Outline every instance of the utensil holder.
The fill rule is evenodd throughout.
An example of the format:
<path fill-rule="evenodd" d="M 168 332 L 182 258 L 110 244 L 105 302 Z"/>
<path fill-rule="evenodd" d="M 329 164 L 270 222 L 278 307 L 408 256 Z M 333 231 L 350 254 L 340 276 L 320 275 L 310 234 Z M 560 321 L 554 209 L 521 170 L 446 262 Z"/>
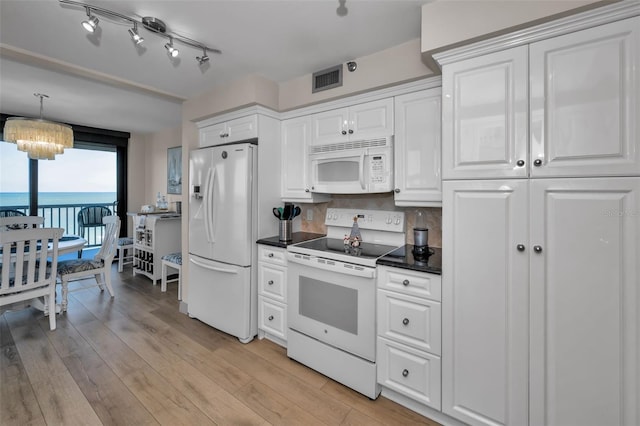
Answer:
<path fill-rule="evenodd" d="M 279 240 L 284 242 L 293 240 L 292 239 L 292 221 L 290 220 L 280 220 L 279 223 Z"/>

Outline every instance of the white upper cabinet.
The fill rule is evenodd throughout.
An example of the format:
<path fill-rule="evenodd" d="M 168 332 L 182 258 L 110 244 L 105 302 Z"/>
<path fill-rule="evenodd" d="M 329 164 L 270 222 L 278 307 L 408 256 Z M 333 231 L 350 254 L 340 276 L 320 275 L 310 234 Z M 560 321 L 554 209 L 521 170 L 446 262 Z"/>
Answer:
<path fill-rule="evenodd" d="M 580 31 L 530 44 L 530 59 L 531 159 L 534 163 L 531 172 L 531 177 L 570 176 L 603 176 L 640 175 L 640 16 Z"/>
<path fill-rule="evenodd" d="M 640 17 L 634 17 L 501 51 L 443 65 L 443 179 L 610 176 L 640 175 L 640 33 Z"/>
<path fill-rule="evenodd" d="M 441 180 L 441 88 L 433 88 L 395 97 L 394 105 L 395 121 L 394 159 L 395 205 L 402 206 L 440 207 L 442 201 Z"/>
<path fill-rule="evenodd" d="M 555 426 L 570 425 L 636 425 L 640 424 L 640 198 L 640 178 L 636 177 L 611 178 L 555 179 L 531 179 L 531 258 L 530 367 L 530 424 Z"/>
<path fill-rule="evenodd" d="M 523 178 L 527 177 L 528 72 L 527 45 L 495 53 L 456 62 L 443 67 L 442 84 L 443 97 L 442 114 L 443 126 L 442 167 L 443 179 L 496 178 L 510 177 Z"/>
<path fill-rule="evenodd" d="M 327 201 L 330 197 L 325 194 L 311 193 L 309 183 L 309 169 L 308 148 L 311 138 L 311 115 L 282 121 L 282 129 L 281 133 L 282 143 L 281 149 L 282 155 L 281 159 L 282 183 L 281 197 L 284 201 L 301 202 L 316 202 Z"/>
<path fill-rule="evenodd" d="M 312 118 L 312 145 L 318 145 L 343 142 L 353 140 L 361 140 L 384 137 L 393 135 L 394 130 L 393 119 L 393 98 L 388 98 L 314 114 Z"/>
<path fill-rule="evenodd" d="M 258 122 L 256 113 L 248 116 L 238 118 L 204 127 L 200 131 L 200 147 L 211 146 L 250 139 L 257 138 L 258 134 Z"/>

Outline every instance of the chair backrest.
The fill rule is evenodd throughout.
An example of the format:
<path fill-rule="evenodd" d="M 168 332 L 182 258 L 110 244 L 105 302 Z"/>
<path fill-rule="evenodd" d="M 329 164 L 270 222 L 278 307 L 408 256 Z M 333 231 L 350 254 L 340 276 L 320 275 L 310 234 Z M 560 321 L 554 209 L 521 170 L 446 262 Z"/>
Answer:
<path fill-rule="evenodd" d="M 93 258 L 97 260 L 103 260 L 106 265 L 110 265 L 114 258 L 116 253 L 120 226 L 120 220 L 118 216 L 111 215 L 103 218 L 103 222 L 105 226 L 101 248 Z"/>
<path fill-rule="evenodd" d="M 30 298 L 28 294 L 30 290 L 35 290 L 55 284 L 58 255 L 58 242 L 64 232 L 64 228 L 35 228 L 0 232 L 0 247 L 2 251 L 2 263 L 0 267 L 0 296 L 0 305 L 14 302 L 16 300 L 7 296 L 11 294 L 20 293 L 18 300 L 25 300 Z M 47 258 L 50 258 L 50 269 L 47 264 Z"/>
<path fill-rule="evenodd" d="M 0 231 L 21 229 L 32 228 L 43 226 L 44 222 L 44 217 L 36 216 L 8 216 L 6 217 L 0 217 Z"/>
<path fill-rule="evenodd" d="M 4 210 L 0 210 L 0 218 L 8 217 L 21 216 L 26 216 L 26 214 L 18 210 L 10 209 L 2 209 Z"/>
<path fill-rule="evenodd" d="M 106 207 L 102 206 L 89 206 L 81 208 L 77 216 L 79 226 L 81 227 L 100 226 L 104 225 L 102 219 L 107 216 L 111 216 L 112 214 L 111 210 Z"/>

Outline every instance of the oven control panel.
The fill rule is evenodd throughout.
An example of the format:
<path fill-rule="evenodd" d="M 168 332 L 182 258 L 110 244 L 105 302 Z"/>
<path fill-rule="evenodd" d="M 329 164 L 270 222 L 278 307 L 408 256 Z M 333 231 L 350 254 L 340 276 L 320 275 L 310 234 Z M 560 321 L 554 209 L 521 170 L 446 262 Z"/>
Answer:
<path fill-rule="evenodd" d="M 354 221 L 354 217 L 357 217 L 358 225 L 360 229 L 367 229 L 401 233 L 405 231 L 405 216 L 404 212 L 375 210 L 353 209 L 328 208 L 326 213 L 325 224 L 328 226 L 348 228 L 352 226 Z"/>

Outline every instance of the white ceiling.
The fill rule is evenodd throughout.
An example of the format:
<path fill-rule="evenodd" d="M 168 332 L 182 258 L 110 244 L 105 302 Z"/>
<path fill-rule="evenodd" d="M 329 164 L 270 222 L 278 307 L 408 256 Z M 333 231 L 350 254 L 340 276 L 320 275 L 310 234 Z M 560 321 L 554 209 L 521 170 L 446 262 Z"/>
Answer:
<path fill-rule="evenodd" d="M 55 0 L 0 0 L 0 112 L 35 117 L 39 115 L 39 104 L 33 93 L 44 93 L 50 96 L 44 107 L 44 118 L 82 125 L 134 132 L 152 132 L 181 125 L 181 102 L 246 75 L 258 74 L 276 82 L 282 82 L 391 47 L 420 36 L 421 5 L 427 1 L 381 0 L 226 0 L 193 1 L 185 0 L 88 0 L 90 4 L 141 20 L 144 15 L 164 20 L 169 30 L 220 50 L 222 54 L 208 53 L 212 60 L 204 67 L 199 67 L 194 57 L 203 55 L 201 50 L 175 43 L 180 50 L 179 59 L 171 62 L 163 46 L 168 41 L 138 26 L 145 41 L 142 48 L 135 48 L 127 32 L 129 24 L 100 15 L 99 31 L 90 36 L 79 24 L 86 16 L 84 8 L 62 4 Z M 342 4 L 347 10 L 345 17 L 337 10 Z"/>

